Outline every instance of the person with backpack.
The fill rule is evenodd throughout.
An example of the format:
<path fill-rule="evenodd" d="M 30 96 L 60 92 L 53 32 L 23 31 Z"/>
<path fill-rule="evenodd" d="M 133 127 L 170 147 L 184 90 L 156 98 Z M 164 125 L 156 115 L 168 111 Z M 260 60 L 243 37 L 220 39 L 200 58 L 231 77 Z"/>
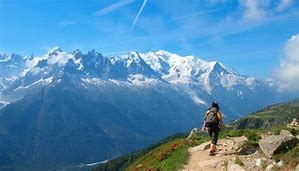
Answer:
<path fill-rule="evenodd" d="M 213 155 L 216 151 L 217 150 L 216 148 L 218 137 L 218 135 L 220 130 L 223 126 L 223 121 L 222 114 L 220 111 L 220 109 L 218 103 L 214 102 L 213 102 L 211 106 L 207 111 L 205 115 L 203 127 L 203 130 L 208 130 L 208 132 L 210 136 L 211 141 L 210 146 L 210 155 Z"/>

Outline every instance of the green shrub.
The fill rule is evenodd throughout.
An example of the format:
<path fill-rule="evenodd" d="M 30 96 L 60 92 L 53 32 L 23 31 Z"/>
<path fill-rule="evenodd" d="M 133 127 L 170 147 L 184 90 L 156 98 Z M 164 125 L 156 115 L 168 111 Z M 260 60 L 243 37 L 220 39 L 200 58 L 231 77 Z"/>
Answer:
<path fill-rule="evenodd" d="M 287 164 L 285 165 L 290 165 L 293 169 L 299 162 L 299 144 L 296 144 L 298 145 L 294 148 L 290 149 L 286 152 L 282 152 L 273 156 L 273 158 L 277 161 L 281 160 L 285 162 Z"/>
<path fill-rule="evenodd" d="M 256 130 L 247 130 L 249 131 L 245 131 L 244 135 L 246 136 L 249 141 L 257 141 L 261 138 L 257 132 Z"/>
<path fill-rule="evenodd" d="M 188 143 L 188 145 L 189 147 L 193 147 L 201 144 L 207 141 L 209 141 L 209 138 L 207 134 L 201 133 L 195 133 L 189 138 Z"/>
<path fill-rule="evenodd" d="M 237 158 L 236 156 L 236 159 L 234 163 L 239 165 L 242 166 L 244 165 L 238 156 Z"/>
<path fill-rule="evenodd" d="M 232 130 L 224 130 L 220 132 L 219 138 L 222 139 L 220 138 L 231 137 L 239 137 L 244 135 L 245 136 L 249 139 L 248 140 L 252 141 L 256 141 L 260 139 L 261 137 L 259 135 L 260 130 L 254 129 L 256 130 L 250 129 L 240 129 L 236 130 L 230 129 Z"/>
<path fill-rule="evenodd" d="M 219 138 L 222 139 L 220 138 L 231 137 L 238 137 L 243 135 L 244 134 L 244 130 L 240 129 L 241 130 L 224 130 L 220 132 Z"/>
<path fill-rule="evenodd" d="M 296 136 L 297 135 L 299 135 L 299 130 L 293 129 L 294 128 L 289 128 L 286 126 L 278 126 L 280 127 L 276 127 L 269 130 L 271 132 L 275 135 L 279 135 L 282 129 L 283 130 L 289 130 L 290 132 L 291 133 Z"/>
<path fill-rule="evenodd" d="M 245 143 L 240 146 L 243 148 L 248 148 L 255 147 L 256 148 L 260 145 L 255 141 L 246 141 Z"/>
<path fill-rule="evenodd" d="M 227 160 L 225 161 L 224 162 L 225 171 L 229 170 L 228 169 L 228 161 Z"/>

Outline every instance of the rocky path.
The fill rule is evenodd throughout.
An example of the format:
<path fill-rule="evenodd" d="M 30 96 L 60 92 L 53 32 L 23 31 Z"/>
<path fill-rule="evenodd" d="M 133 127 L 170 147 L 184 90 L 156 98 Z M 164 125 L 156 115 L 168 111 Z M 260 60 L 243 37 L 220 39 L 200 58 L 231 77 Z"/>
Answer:
<path fill-rule="evenodd" d="M 243 137 L 227 138 L 223 139 L 218 142 L 217 148 L 218 150 L 215 156 L 209 156 L 209 142 L 200 145 L 195 147 L 190 148 L 189 151 L 190 157 L 187 164 L 186 163 L 181 171 L 221 171 L 225 170 L 230 171 L 240 171 L 249 170 L 254 171 L 267 170 L 271 170 L 271 169 L 275 163 L 270 159 L 266 158 L 262 153 L 255 148 L 248 149 L 244 150 L 239 148 L 247 141 L 247 137 L 241 136 Z"/>

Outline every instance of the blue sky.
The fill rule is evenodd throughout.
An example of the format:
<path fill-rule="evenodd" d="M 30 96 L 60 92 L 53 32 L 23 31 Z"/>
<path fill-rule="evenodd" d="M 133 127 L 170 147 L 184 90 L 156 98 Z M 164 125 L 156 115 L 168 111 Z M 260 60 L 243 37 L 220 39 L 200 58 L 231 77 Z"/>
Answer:
<path fill-rule="evenodd" d="M 25 0 L 0 0 L 0 53 L 10 53 L 14 52 L 26 55 L 40 55 L 46 53 L 49 48 L 57 46 L 66 51 L 71 51 L 75 49 L 80 49 L 84 52 L 93 49 L 108 55 L 127 52 L 134 50 L 143 52 L 148 51 L 154 51 L 162 49 L 183 55 L 194 55 L 207 60 L 217 60 L 243 74 L 256 76 L 262 78 L 270 77 L 282 56 L 284 47 L 288 39 L 299 33 L 299 0 L 146 0 Z"/>

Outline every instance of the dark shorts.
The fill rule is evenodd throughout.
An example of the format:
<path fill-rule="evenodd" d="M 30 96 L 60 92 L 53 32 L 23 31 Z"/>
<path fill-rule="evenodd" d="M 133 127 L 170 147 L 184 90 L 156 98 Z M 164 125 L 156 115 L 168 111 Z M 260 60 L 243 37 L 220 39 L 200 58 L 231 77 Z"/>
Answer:
<path fill-rule="evenodd" d="M 219 130 L 220 132 L 219 124 L 215 123 L 206 123 L 206 127 L 209 133 L 211 141 L 211 143 L 216 145 L 218 140 Z"/>

